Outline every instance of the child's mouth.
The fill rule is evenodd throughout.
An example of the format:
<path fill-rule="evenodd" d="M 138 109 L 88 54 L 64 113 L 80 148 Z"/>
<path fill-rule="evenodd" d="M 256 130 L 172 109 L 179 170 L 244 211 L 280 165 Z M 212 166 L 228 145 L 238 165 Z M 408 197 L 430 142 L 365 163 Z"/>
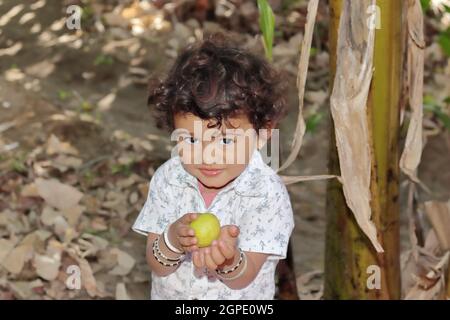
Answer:
<path fill-rule="evenodd" d="M 206 176 L 216 176 L 220 174 L 223 170 L 224 169 L 203 169 L 201 168 L 199 169 L 202 174 Z"/>

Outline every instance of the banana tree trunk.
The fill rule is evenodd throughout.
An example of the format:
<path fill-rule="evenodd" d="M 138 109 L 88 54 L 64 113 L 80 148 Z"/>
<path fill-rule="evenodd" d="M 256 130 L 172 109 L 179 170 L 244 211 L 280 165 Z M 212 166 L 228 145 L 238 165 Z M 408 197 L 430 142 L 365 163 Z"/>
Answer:
<path fill-rule="evenodd" d="M 374 60 L 374 72 L 367 103 L 367 112 L 371 149 L 371 205 L 372 219 L 378 231 L 378 239 L 384 249 L 384 253 L 377 253 L 370 242 L 357 224 L 353 214 L 346 204 L 341 184 L 335 180 L 330 180 L 327 189 L 327 218 L 325 261 L 325 279 L 324 298 L 329 299 L 399 299 L 401 294 L 399 252 L 399 203 L 398 199 L 399 179 L 399 157 L 398 142 L 402 76 L 405 22 L 403 15 L 403 1 L 378 0 L 377 5 L 379 16 L 375 37 Z M 330 0 L 330 51 L 331 75 L 333 80 L 336 70 L 336 51 L 338 35 L 339 21 L 344 0 Z M 338 154 L 335 143 L 330 143 L 329 168 L 331 174 L 340 174 Z M 330 141 L 335 141 L 334 127 L 332 125 Z M 367 12 L 361 12 L 361 17 L 368 17 Z"/>

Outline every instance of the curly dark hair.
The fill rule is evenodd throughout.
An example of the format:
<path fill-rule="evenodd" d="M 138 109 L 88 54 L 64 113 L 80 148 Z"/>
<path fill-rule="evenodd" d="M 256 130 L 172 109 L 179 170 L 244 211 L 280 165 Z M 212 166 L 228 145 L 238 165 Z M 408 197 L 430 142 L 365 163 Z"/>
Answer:
<path fill-rule="evenodd" d="M 204 120 L 215 119 L 216 121 L 211 127 L 220 127 L 223 120 L 228 124 L 227 119 L 236 115 L 245 114 L 257 132 L 263 128 L 274 127 L 287 112 L 286 93 L 287 84 L 285 76 L 277 70 L 265 59 L 231 44 L 231 40 L 222 33 L 216 33 L 208 36 L 205 40 L 190 45 L 179 55 L 164 81 L 156 80 L 150 81 L 148 103 L 153 113 L 157 127 L 161 129 L 174 130 L 174 115 L 178 113 L 191 113 Z"/>

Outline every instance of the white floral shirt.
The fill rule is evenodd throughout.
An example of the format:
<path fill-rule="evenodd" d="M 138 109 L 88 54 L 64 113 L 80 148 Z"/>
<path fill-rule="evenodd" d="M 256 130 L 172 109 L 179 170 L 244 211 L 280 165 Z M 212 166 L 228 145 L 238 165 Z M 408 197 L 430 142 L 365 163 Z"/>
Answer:
<path fill-rule="evenodd" d="M 245 300 L 254 299 L 273 300 L 275 292 L 275 269 L 279 259 L 285 259 L 289 239 L 294 227 L 293 213 L 288 192 L 280 177 L 265 163 L 259 150 L 255 149 L 249 163 L 241 174 L 227 186 L 219 191 L 207 209 L 198 188 L 197 179 L 186 171 L 182 166 L 180 156 L 175 156 L 168 160 L 156 170 L 150 182 L 148 197 L 132 228 L 137 232 L 145 235 L 149 232 L 161 234 L 168 225 L 188 212 L 212 212 L 219 218 L 221 225 L 234 224 L 240 228 L 238 246 L 245 251 L 270 254 L 255 279 L 247 287 L 237 290 L 229 288 L 212 273 L 194 266 L 190 253 L 186 254 L 185 259 L 174 272 L 162 278 L 152 273 L 151 299 L 212 299 L 216 300 L 227 299 Z"/>

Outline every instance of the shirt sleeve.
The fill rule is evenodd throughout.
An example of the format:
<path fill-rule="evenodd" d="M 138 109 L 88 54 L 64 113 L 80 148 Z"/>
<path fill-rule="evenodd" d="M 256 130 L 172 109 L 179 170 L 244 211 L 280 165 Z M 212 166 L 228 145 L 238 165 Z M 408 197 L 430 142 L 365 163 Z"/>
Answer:
<path fill-rule="evenodd" d="M 269 254 L 268 260 L 286 259 L 286 257 L 289 240 L 295 225 L 293 216 L 293 212 L 288 192 L 284 184 L 280 181 L 277 190 L 272 190 L 264 200 L 258 199 L 258 204 L 248 210 L 243 216 L 239 224 L 240 229 L 239 246 L 243 251 L 257 252 Z"/>
<path fill-rule="evenodd" d="M 137 218 L 132 227 L 132 230 L 142 235 L 146 235 L 150 232 L 158 234 L 161 234 L 170 222 L 170 218 L 173 214 L 173 210 L 170 199 L 170 194 L 165 186 L 165 178 L 161 167 L 156 170 L 149 183 L 149 189 L 146 201 Z"/>

